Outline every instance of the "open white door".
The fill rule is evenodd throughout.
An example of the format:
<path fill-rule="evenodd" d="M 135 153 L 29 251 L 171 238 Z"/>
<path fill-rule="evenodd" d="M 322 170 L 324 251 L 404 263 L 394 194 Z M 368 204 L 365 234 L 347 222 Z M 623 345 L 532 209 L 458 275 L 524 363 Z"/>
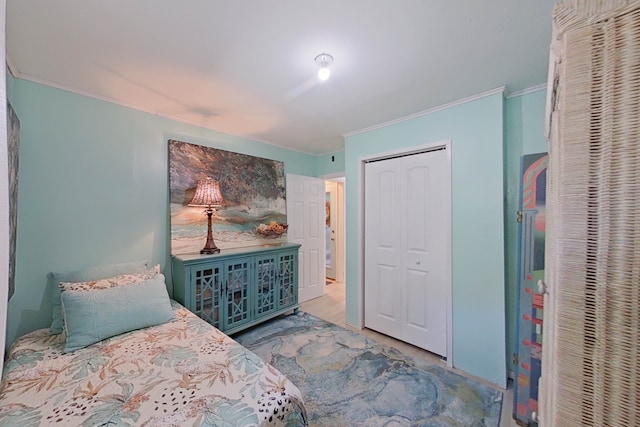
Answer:
<path fill-rule="evenodd" d="M 286 196 L 288 228 L 287 233 L 289 242 L 302 244 L 299 255 L 299 303 L 323 295 L 325 291 L 325 181 L 318 178 L 287 174 L 286 179 Z"/>

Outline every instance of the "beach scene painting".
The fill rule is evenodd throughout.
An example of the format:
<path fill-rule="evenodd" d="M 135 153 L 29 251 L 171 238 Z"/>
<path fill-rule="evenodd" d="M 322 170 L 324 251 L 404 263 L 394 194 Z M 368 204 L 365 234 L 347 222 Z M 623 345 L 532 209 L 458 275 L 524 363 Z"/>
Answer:
<path fill-rule="evenodd" d="M 207 216 L 203 206 L 191 206 L 198 182 L 209 178 L 218 182 L 224 201 L 222 205 L 215 208 L 212 218 L 212 231 L 215 244 L 221 249 L 234 248 L 286 242 L 286 188 L 283 162 L 257 157 L 175 140 L 168 140 L 170 200 L 171 242 L 171 251 L 172 255 L 198 254 L 205 244 L 207 236 Z"/>

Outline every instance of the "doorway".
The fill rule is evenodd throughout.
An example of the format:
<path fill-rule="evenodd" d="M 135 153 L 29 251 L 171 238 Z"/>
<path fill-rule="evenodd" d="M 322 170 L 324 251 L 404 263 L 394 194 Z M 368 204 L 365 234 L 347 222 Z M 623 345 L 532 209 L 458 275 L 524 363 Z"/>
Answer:
<path fill-rule="evenodd" d="M 345 248 L 344 237 L 344 177 L 326 179 L 325 184 L 325 239 L 326 283 L 330 284 L 335 281 L 344 283 Z"/>

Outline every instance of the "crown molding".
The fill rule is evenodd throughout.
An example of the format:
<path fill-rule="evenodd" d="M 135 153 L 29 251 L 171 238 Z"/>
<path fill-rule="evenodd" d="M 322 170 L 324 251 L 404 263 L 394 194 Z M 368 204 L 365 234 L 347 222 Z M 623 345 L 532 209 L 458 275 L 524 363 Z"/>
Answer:
<path fill-rule="evenodd" d="M 508 99 L 533 93 L 547 89 L 547 83 L 543 83 L 543 84 L 538 85 L 528 88 L 526 88 L 522 90 L 510 92 L 506 97 L 506 99 Z"/>
<path fill-rule="evenodd" d="M 400 123 L 431 114 L 435 112 L 447 109 L 452 107 L 470 102 L 500 93 L 504 94 L 507 86 L 502 86 L 497 88 L 493 89 L 460 99 L 416 113 L 386 122 L 361 129 L 348 132 L 342 135 L 344 138 L 382 128 Z"/>
<path fill-rule="evenodd" d="M 17 77 L 19 73 L 17 68 L 15 64 L 7 53 L 5 53 L 5 60 L 6 66 L 9 72 L 13 78 Z"/>
<path fill-rule="evenodd" d="M 72 88 L 60 83 L 39 78 L 19 71 L 8 54 L 5 59 L 7 68 L 13 77 L 29 81 L 95 99 L 153 115 L 178 122 L 221 133 L 234 137 L 239 137 L 283 149 L 315 156 L 320 156 L 341 151 L 332 151 L 325 153 L 315 153 L 282 145 L 269 141 L 243 135 L 231 134 L 202 124 L 165 114 L 117 99 L 104 96 L 80 89 Z M 506 86 L 499 87 L 415 113 L 396 119 L 368 127 L 352 131 L 342 134 L 344 145 L 344 138 L 379 129 L 427 115 L 459 105 L 477 100 L 500 93 L 504 94 L 506 99 L 517 97 L 547 89 L 547 84 L 545 83 L 522 90 L 506 93 Z"/>

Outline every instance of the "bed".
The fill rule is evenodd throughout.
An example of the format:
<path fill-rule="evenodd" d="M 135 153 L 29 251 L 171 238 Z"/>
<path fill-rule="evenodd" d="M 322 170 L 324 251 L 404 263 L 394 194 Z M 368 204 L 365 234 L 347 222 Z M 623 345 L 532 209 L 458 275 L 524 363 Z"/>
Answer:
<path fill-rule="evenodd" d="M 306 426 L 307 418 L 302 397 L 297 387 L 278 371 L 225 334 L 197 317 L 165 294 L 160 297 L 169 307 L 162 320 L 153 325 L 134 329 L 105 338 L 99 335 L 78 344 L 78 326 L 85 332 L 93 327 L 103 330 L 105 322 L 113 324 L 130 314 L 125 306 L 134 304 L 136 312 L 134 318 L 145 318 L 165 309 L 156 307 L 155 294 L 163 294 L 159 286 L 164 284 L 163 275 L 154 275 L 153 288 L 148 287 L 149 280 L 118 287 L 127 290 L 123 298 L 107 295 L 107 303 L 102 298 L 107 289 L 61 290 L 63 328 L 61 333 L 52 333 L 50 329 L 42 329 L 27 334 L 13 343 L 6 357 L 0 392 L 0 425 L 17 426 L 55 425 L 74 426 L 192 426 Z M 89 309 L 76 316 L 72 296 L 79 296 Z M 129 299 L 144 300 L 127 303 Z M 136 327 L 136 321 L 126 321 Z"/>

